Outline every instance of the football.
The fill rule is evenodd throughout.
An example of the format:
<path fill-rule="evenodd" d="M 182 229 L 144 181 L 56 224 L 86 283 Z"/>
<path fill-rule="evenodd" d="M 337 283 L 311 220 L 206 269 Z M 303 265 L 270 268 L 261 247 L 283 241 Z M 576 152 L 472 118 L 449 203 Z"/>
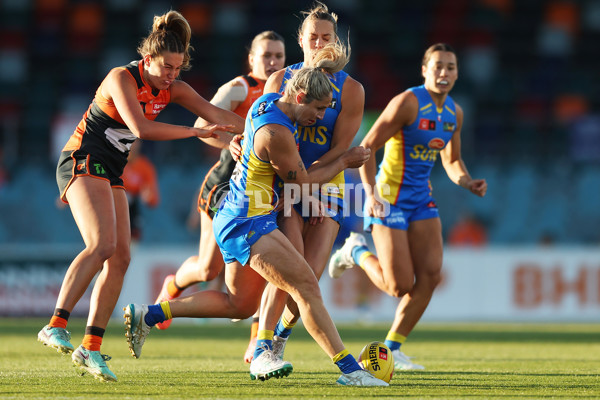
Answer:
<path fill-rule="evenodd" d="M 366 345 L 361 351 L 358 358 L 359 365 L 365 370 L 370 372 L 377 378 L 389 383 L 393 375 L 394 369 L 394 362 L 391 350 L 382 342 L 375 341 Z"/>

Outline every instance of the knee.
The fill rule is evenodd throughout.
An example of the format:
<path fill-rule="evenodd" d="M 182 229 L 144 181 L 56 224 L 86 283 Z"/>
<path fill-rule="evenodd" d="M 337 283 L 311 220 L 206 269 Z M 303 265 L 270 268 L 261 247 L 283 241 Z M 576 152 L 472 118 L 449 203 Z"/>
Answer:
<path fill-rule="evenodd" d="M 440 270 L 433 272 L 426 275 L 425 276 L 423 280 L 424 285 L 428 291 L 429 291 L 433 292 L 436 287 L 441 283 L 442 279 L 442 275 Z"/>
<path fill-rule="evenodd" d="M 313 300 L 317 299 L 321 299 L 321 292 L 317 281 L 306 281 L 300 284 L 294 285 L 294 289 L 289 291 L 290 295 L 296 303 L 307 303 Z"/>
<path fill-rule="evenodd" d="M 118 277 L 124 277 L 127 271 L 131 259 L 129 250 L 127 245 L 125 248 L 121 249 L 117 248 L 113 253 L 110 258 L 107 259 L 104 265 L 106 265 L 108 274 L 114 279 Z"/>
<path fill-rule="evenodd" d="M 390 285 L 386 291 L 390 295 L 394 297 L 401 297 L 408 293 L 413 289 L 414 285 L 414 281 L 411 279 L 410 281 L 406 280 L 401 282 L 397 281 Z"/>
<path fill-rule="evenodd" d="M 86 249 L 90 256 L 96 258 L 99 262 L 103 262 L 111 258 L 115 253 L 117 249 L 116 241 L 112 240 L 100 240 L 97 244 L 88 246 Z"/>
<path fill-rule="evenodd" d="M 241 302 L 235 304 L 233 314 L 231 318 L 242 319 L 246 319 L 254 315 L 259 306 L 260 305 L 249 302 Z"/>
<path fill-rule="evenodd" d="M 131 254 L 128 246 L 124 246 L 123 248 L 117 249 L 111 258 L 111 264 L 117 266 L 119 270 L 125 273 L 130 263 L 131 259 Z"/>
<path fill-rule="evenodd" d="M 200 265 L 197 271 L 196 280 L 199 282 L 206 282 L 211 281 L 217 278 L 221 270 L 221 268 L 213 268 L 209 266 L 206 266 Z"/>

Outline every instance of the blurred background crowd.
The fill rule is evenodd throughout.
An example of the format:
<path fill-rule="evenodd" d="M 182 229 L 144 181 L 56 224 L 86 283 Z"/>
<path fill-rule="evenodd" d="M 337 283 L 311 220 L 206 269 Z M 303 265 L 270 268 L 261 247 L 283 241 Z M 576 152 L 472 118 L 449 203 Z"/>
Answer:
<path fill-rule="evenodd" d="M 483 200 L 452 184 L 439 164 L 433 171 L 432 183 L 442 218 L 444 237 L 449 244 L 492 245 L 600 245 L 600 81 L 598 47 L 600 40 L 600 0 L 418 0 L 330 0 L 325 2 L 339 17 L 341 38 L 349 38 L 352 53 L 347 72 L 364 85 L 366 96 L 365 119 L 356 140 L 357 145 L 384 106 L 397 93 L 421 83 L 420 64 L 424 49 L 436 42 L 448 42 L 458 51 L 460 77 L 451 95 L 464 108 L 463 157 L 473 177 L 488 179 L 489 191 Z M 153 16 L 175 8 L 187 18 L 193 30 L 193 68 L 180 76 L 208 100 L 220 85 L 246 71 L 246 48 L 254 35 L 269 28 L 285 36 L 288 64 L 303 59 L 295 37 L 302 13 L 312 5 L 311 1 L 183 0 L 0 0 L 0 237 L 0 243 L 72 243 L 82 241 L 68 209 L 58 207 L 55 168 L 59 152 L 90 103 L 97 86 L 110 69 L 140 57 L 135 52 L 141 38 L 149 32 Z M 139 240 L 148 243 L 197 243 L 198 231 L 190 217 L 195 206 L 196 192 L 208 168 L 218 159 L 218 151 L 194 139 L 165 142 L 144 142 L 140 151 L 156 167 L 160 203 L 141 204 L 143 219 Z M 192 125 L 196 117 L 173 104 L 158 118 L 167 122 Z M 361 227 L 359 218 L 347 218 L 339 237 Z M 358 174 L 349 170 L 348 181 L 358 182 Z"/>

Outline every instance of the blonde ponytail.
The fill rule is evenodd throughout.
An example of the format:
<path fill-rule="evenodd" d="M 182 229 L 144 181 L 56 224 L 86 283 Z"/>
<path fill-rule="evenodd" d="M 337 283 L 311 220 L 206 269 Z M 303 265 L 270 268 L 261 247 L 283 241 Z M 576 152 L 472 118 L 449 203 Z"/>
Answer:
<path fill-rule="evenodd" d="M 320 100 L 329 95 L 333 91 L 332 86 L 329 76 L 341 71 L 349 61 L 349 51 L 340 41 L 329 44 L 315 53 L 311 61 L 311 65 L 305 65 L 302 69 L 298 70 L 286 85 L 285 94 L 292 97 L 301 92 L 306 94 L 306 102 L 308 103 L 315 99 Z"/>

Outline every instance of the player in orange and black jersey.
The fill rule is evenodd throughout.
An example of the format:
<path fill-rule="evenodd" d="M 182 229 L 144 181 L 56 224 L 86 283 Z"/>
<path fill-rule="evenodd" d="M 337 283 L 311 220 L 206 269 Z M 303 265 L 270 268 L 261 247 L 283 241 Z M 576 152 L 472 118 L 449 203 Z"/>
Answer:
<path fill-rule="evenodd" d="M 198 200 L 198 209 L 200 213 L 201 229 L 199 253 L 186 259 L 176 273 L 166 277 L 156 303 L 179 297 L 184 289 L 196 283 L 210 281 L 220 276 L 224 266 L 223 258 L 213 235 L 212 220 L 221 202 L 229 192 L 229 180 L 235 167 L 235 163 L 227 146 L 223 145 L 227 140 L 208 139 L 207 142 L 222 148 L 220 159 L 208 172 L 202 184 Z M 264 31 L 253 39 L 248 56 L 248 60 L 251 70 L 249 74 L 237 77 L 220 87 L 210 103 L 231 111 L 245 118 L 253 102 L 262 95 L 266 80 L 273 73 L 283 68 L 285 61 L 285 47 L 283 37 L 272 31 Z M 167 329 L 173 320 L 169 319 L 156 325 L 158 329 Z M 253 330 L 258 328 L 257 316 L 254 317 Z M 254 345 L 250 350 L 254 351 Z"/>
<path fill-rule="evenodd" d="M 235 114 L 211 104 L 187 84 L 177 79 L 180 71 L 189 69 L 191 28 L 183 16 L 175 10 L 155 17 L 152 30 L 137 49 L 143 59 L 111 70 L 102 82 L 89 108 L 64 148 L 57 166 L 57 178 L 61 199 L 70 206 L 86 247 L 75 258 L 66 272 L 51 320 L 38 334 L 38 341 L 63 353 L 71 353 L 74 364 L 99 379 L 105 381 L 117 381 L 116 375 L 105 365 L 108 358 L 100 353 L 103 334 L 118 299 L 130 258 L 130 244 L 131 238 L 128 203 L 123 184 L 122 175 L 132 143 L 138 138 L 149 140 L 169 140 L 193 137 L 203 138 L 218 137 L 217 130 L 241 133 L 244 128 L 244 120 Z M 66 329 L 70 313 L 97 274 L 90 301 L 90 309 L 82 345 L 75 350 L 70 341 L 70 334 Z M 177 103 L 209 122 L 203 127 L 179 126 L 153 121 L 169 103 Z"/>

